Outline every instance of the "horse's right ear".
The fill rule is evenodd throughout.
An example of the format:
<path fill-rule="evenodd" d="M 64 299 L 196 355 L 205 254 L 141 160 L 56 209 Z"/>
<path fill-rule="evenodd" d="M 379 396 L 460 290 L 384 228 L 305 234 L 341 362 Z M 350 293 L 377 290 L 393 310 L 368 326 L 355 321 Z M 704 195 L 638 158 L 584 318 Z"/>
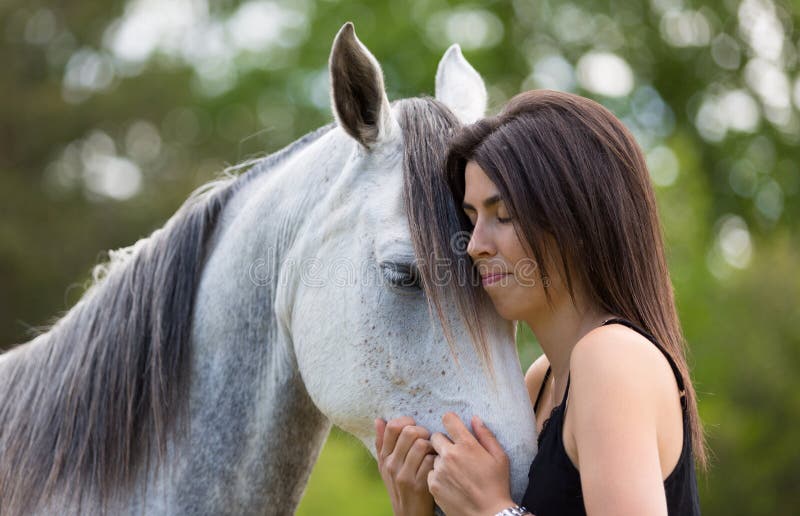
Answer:
<path fill-rule="evenodd" d="M 451 109 L 463 124 L 471 124 L 484 116 L 487 104 L 487 93 L 485 85 L 480 75 L 464 57 L 458 44 L 452 44 L 442 58 L 438 66 L 435 82 L 435 97 Z"/>
<path fill-rule="evenodd" d="M 356 36 L 353 24 L 348 21 L 339 31 L 334 41 L 329 62 L 332 102 L 335 115 L 342 128 L 368 149 L 391 135 L 400 127 L 391 114 L 391 110 L 384 86 L 382 70 L 375 58 Z"/>

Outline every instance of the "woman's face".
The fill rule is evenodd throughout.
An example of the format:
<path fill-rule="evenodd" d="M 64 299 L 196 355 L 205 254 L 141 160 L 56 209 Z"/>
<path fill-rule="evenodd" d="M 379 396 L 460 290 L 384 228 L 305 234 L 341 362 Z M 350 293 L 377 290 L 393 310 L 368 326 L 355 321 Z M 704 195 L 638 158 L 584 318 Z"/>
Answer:
<path fill-rule="evenodd" d="M 469 160 L 465 170 L 465 191 L 462 208 L 472 223 L 473 229 L 467 250 L 480 274 L 482 285 L 491 298 L 496 309 L 503 318 L 510 320 L 527 320 L 548 307 L 543 287 L 543 282 L 538 265 L 517 236 L 515 225 L 497 188 L 478 164 Z M 549 278 L 545 280 L 545 286 L 552 287 L 552 282 L 559 280 L 553 277 L 553 268 L 548 266 Z"/>

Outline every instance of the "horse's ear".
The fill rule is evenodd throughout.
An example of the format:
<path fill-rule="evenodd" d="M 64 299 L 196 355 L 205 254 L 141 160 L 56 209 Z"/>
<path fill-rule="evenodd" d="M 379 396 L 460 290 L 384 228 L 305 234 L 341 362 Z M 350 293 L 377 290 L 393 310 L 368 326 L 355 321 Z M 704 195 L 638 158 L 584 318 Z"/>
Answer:
<path fill-rule="evenodd" d="M 368 148 L 389 137 L 398 126 L 391 114 L 391 110 L 384 86 L 382 71 L 379 64 L 375 58 L 356 36 L 353 24 L 348 21 L 339 31 L 334 41 L 329 62 L 332 102 L 335 115 L 342 128 L 363 145 Z"/>
<path fill-rule="evenodd" d="M 484 116 L 487 105 L 487 93 L 485 85 L 480 75 L 464 57 L 458 44 L 452 44 L 445 53 L 438 66 L 435 83 L 436 99 L 442 102 L 454 112 L 461 122 L 467 124 L 472 123 Z"/>

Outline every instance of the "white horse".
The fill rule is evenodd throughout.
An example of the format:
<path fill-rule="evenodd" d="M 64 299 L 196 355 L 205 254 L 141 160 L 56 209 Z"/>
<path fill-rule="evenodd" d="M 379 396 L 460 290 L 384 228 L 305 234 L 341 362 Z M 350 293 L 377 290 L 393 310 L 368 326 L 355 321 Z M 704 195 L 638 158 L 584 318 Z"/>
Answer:
<path fill-rule="evenodd" d="M 454 45 L 443 57 L 436 77 L 436 99 L 407 99 L 389 105 L 379 65 L 347 23 L 335 38 L 330 60 L 332 98 L 338 124 L 327 125 L 253 165 L 246 173 L 219 181 L 194 194 L 162 228 L 128 248 L 111 254 L 110 264 L 97 268 L 96 284 L 50 331 L 0 356 L 0 514 L 289 514 L 295 510 L 332 423 L 357 437 L 374 453 L 373 418 L 411 415 L 431 431 L 443 431 L 441 415 L 452 410 L 464 419 L 479 413 L 510 455 L 513 495 L 519 500 L 526 486 L 528 467 L 535 453 L 535 426 L 514 343 L 513 326 L 488 309 L 484 314 L 495 377 L 488 375 L 461 320 L 452 320 L 452 350 L 418 280 L 418 259 L 437 216 L 454 208 L 439 177 L 449 131 L 484 114 L 486 102 L 484 83 Z M 456 313 L 449 303 L 444 313 Z"/>

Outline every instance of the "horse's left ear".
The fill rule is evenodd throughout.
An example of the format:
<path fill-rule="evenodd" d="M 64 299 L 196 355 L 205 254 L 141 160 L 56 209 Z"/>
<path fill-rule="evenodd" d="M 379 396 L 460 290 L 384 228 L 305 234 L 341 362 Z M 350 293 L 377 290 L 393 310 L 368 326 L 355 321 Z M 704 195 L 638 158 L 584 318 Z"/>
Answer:
<path fill-rule="evenodd" d="M 462 123 L 469 124 L 474 122 L 483 117 L 487 106 L 487 93 L 485 85 L 480 75 L 463 56 L 458 44 L 453 44 L 445 53 L 438 66 L 435 83 L 435 97 L 452 110 Z"/>
<path fill-rule="evenodd" d="M 385 91 L 382 71 L 378 62 L 366 47 L 357 39 L 352 22 L 348 22 L 339 31 L 334 41 L 329 62 L 332 102 L 335 115 L 343 129 L 363 145 L 370 148 L 387 139 L 400 128 L 392 116 L 389 102 Z"/>

